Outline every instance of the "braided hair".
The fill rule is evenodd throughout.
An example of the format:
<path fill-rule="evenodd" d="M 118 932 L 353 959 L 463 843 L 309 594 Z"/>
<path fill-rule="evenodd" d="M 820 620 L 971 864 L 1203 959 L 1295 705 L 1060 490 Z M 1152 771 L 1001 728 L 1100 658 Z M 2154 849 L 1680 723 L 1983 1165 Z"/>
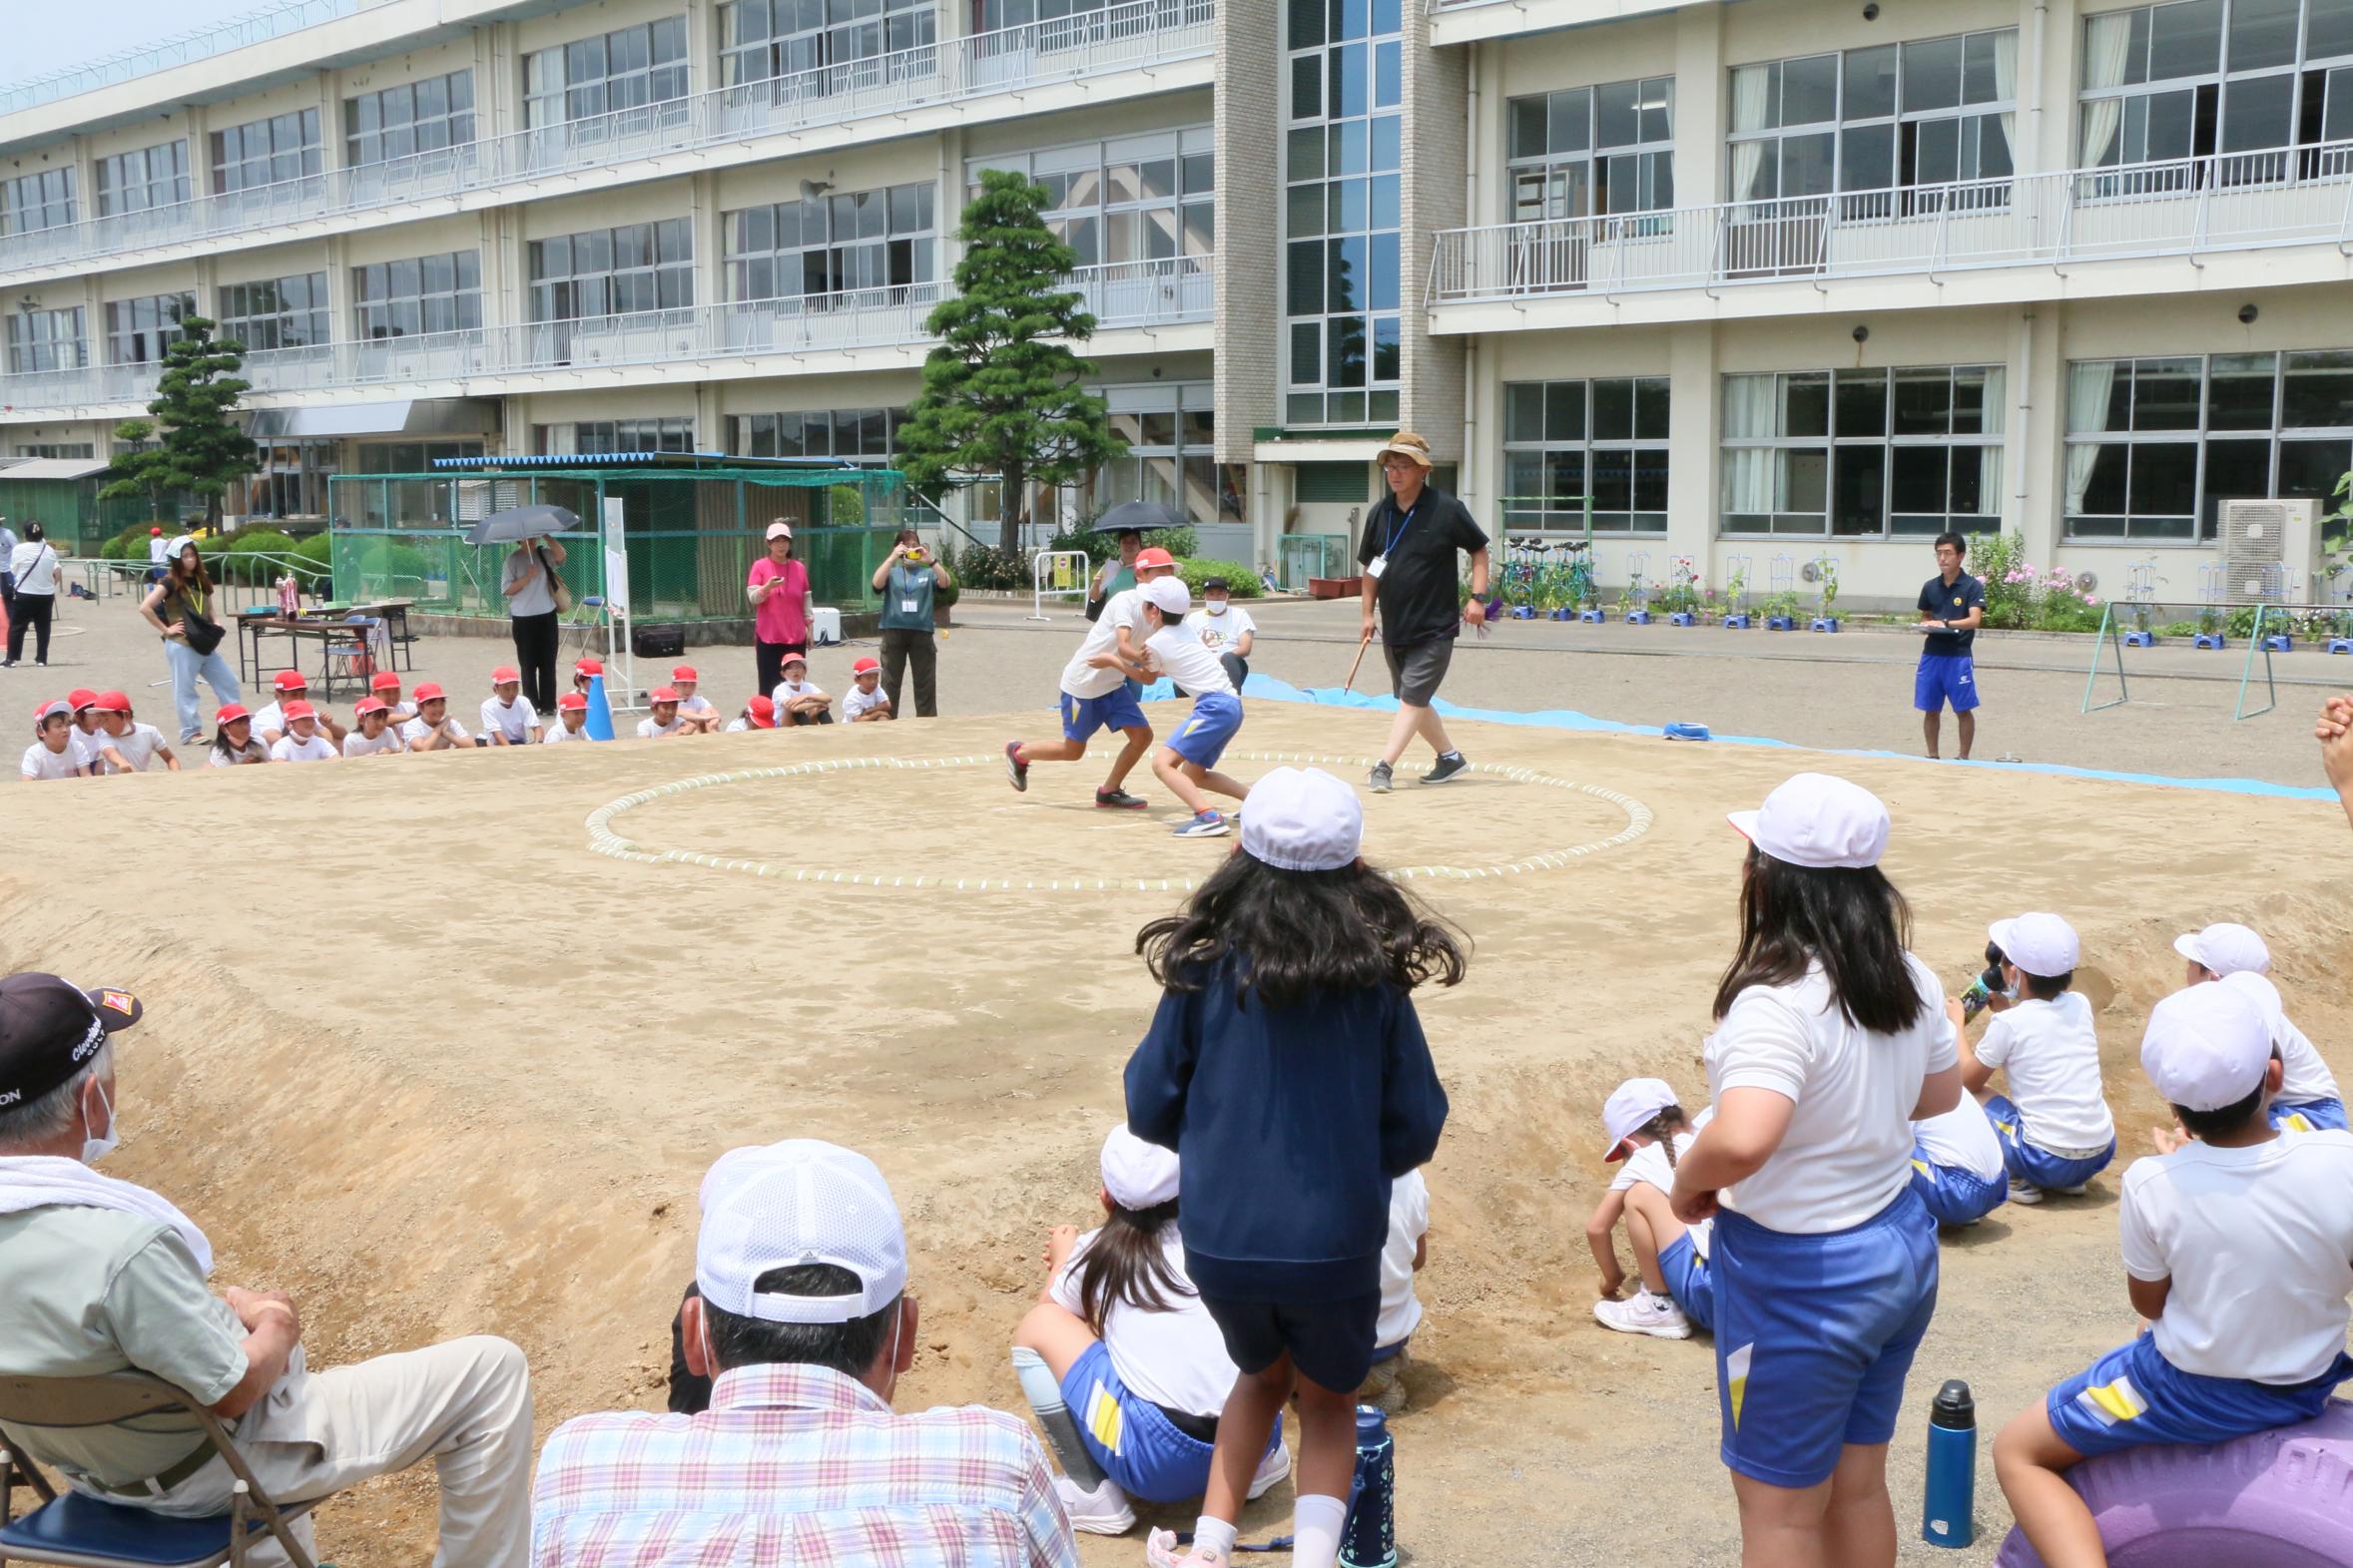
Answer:
<path fill-rule="evenodd" d="M 1669 1105 L 1658 1112 L 1650 1121 L 1635 1129 L 1633 1133 L 1653 1139 L 1661 1148 L 1671 1170 L 1677 1168 L 1678 1158 L 1675 1146 L 1675 1133 L 1688 1128 L 1688 1120 L 1679 1105 Z"/>

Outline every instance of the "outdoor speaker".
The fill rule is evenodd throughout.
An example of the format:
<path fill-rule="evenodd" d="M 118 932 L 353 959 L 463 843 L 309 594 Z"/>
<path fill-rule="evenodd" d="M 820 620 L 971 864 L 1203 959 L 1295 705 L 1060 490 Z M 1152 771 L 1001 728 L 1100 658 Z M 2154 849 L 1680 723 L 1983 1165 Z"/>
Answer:
<path fill-rule="evenodd" d="M 685 632 L 683 626 L 633 626 L 631 640 L 633 653 L 638 657 L 658 659 L 683 657 L 685 649 Z"/>

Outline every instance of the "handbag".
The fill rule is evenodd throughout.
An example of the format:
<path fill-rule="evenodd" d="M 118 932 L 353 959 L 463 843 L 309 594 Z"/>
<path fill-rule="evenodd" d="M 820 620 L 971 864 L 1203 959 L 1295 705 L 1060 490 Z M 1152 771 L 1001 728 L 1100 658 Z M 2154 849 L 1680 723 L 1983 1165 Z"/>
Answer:
<path fill-rule="evenodd" d="M 546 575 L 557 614 L 567 614 L 573 609 L 574 601 L 571 592 L 547 556 L 543 546 L 536 546 L 533 552 Z"/>
<path fill-rule="evenodd" d="M 185 641 L 199 656 L 210 656 L 219 646 L 227 634 L 224 627 L 206 618 L 184 599 L 182 622 Z"/>

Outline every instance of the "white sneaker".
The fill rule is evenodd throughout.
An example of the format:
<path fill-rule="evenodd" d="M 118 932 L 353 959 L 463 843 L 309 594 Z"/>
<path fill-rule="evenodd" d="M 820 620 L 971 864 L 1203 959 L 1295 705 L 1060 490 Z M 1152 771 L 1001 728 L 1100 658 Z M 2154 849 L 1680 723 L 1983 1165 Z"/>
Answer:
<path fill-rule="evenodd" d="M 2045 1194 L 2042 1189 L 2031 1184 L 2023 1182 L 2014 1177 L 2011 1180 L 2008 1192 L 2008 1202 L 2012 1204 L 2033 1206 L 2044 1201 Z"/>
<path fill-rule="evenodd" d="M 2076 1184 L 2076 1185 L 2052 1189 L 2058 1194 L 2063 1196 L 2080 1196 L 2086 1193 L 2088 1184 Z"/>
<path fill-rule="evenodd" d="M 1292 1469 L 1292 1455 L 1287 1443 L 1279 1443 L 1265 1457 L 1254 1475 L 1246 1493 L 1247 1500 L 1255 1501 L 1289 1476 Z"/>
<path fill-rule="evenodd" d="M 1645 1290 L 1629 1302 L 1597 1301 L 1593 1307 L 1594 1315 L 1604 1325 L 1618 1331 L 1671 1339 L 1688 1339 L 1692 1331 L 1687 1315 L 1668 1298 L 1653 1296 Z"/>
<path fill-rule="evenodd" d="M 1107 1478 L 1091 1491 L 1083 1489 L 1067 1475 L 1056 1473 L 1053 1478 L 1056 1492 L 1074 1530 L 1099 1535 L 1121 1535 L 1133 1528 L 1136 1516 L 1126 1496 L 1115 1482 Z"/>

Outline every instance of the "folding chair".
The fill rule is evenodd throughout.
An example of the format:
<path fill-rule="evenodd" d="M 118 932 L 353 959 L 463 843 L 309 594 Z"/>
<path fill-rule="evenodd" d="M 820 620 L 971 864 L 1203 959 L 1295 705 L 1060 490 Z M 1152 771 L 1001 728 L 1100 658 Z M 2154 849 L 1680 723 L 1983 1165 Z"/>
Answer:
<path fill-rule="evenodd" d="M 281 1506 L 267 1496 L 222 1420 L 182 1389 L 141 1371 L 42 1379 L 0 1373 L 0 1425 L 17 1428 L 74 1428 L 106 1424 L 145 1415 L 185 1412 L 197 1419 L 211 1448 L 225 1460 L 235 1478 L 230 1513 L 203 1518 L 174 1517 L 76 1492 L 58 1494 L 32 1463 L 0 1445 L 0 1566 L 12 1561 L 95 1568 L 243 1568 L 255 1540 L 274 1535 L 295 1568 L 317 1568 L 290 1526 L 323 1498 Z M 11 1487 L 22 1482 L 43 1500 L 22 1519 L 11 1518 Z"/>
<path fill-rule="evenodd" d="M 376 667 L 378 655 L 383 655 L 386 666 L 390 663 L 384 620 L 359 615 L 346 616 L 343 630 L 331 635 L 322 645 L 323 660 L 322 691 L 331 696 L 340 682 L 347 680 L 363 694 Z"/>

